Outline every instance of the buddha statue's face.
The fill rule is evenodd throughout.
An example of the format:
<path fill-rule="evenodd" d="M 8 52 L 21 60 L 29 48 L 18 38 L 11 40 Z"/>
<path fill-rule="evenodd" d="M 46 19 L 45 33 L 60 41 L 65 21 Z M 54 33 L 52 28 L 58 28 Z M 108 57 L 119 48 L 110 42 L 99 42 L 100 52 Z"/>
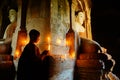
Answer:
<path fill-rule="evenodd" d="M 82 33 L 85 32 L 85 26 L 84 28 L 83 24 L 85 20 L 85 16 L 84 12 L 78 12 L 75 16 L 75 26 L 73 27 L 74 31 L 79 32 L 77 33 L 82 32 Z"/>
<path fill-rule="evenodd" d="M 79 12 L 77 18 L 78 16 L 78 20 L 81 25 L 82 25 L 85 19 L 85 16 L 83 12 Z"/>
<path fill-rule="evenodd" d="M 10 9 L 9 12 L 9 19 L 11 23 L 16 21 L 17 14 L 15 10 L 14 9 Z"/>

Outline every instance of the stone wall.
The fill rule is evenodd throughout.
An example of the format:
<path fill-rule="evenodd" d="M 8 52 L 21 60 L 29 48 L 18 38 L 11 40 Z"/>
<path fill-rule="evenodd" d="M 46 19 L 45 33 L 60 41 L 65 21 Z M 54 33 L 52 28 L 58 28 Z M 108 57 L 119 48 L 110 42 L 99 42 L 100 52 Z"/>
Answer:
<path fill-rule="evenodd" d="M 41 52 L 46 49 L 48 49 L 48 37 L 50 37 L 50 44 L 51 50 L 50 48 L 51 53 L 56 54 L 63 54 L 68 53 L 68 49 L 69 49 L 66 45 L 66 33 L 68 32 L 70 25 L 70 11 L 69 4 L 68 0 L 39 0 L 37 1 L 29 0 L 29 2 L 26 15 L 26 24 L 24 24 L 27 31 L 28 34 L 31 29 L 37 29 L 41 34 L 41 41 L 39 45 Z M 86 12 L 86 19 L 84 25 L 84 26 L 87 30 L 86 34 L 89 34 L 85 36 L 88 38 L 92 38 L 91 37 L 87 37 L 91 35 L 90 17 L 90 8 L 89 3 L 88 1 L 80 0 L 72 0 L 72 21 L 73 25 L 71 26 L 74 26 L 75 15 L 75 11 L 81 7 L 83 7 L 84 10 L 82 11 Z M 21 15 L 24 13 L 21 13 L 22 5 L 22 4 L 21 0 L 18 0 L 18 13 L 17 28 L 14 36 L 18 37 L 17 36 L 18 33 L 17 33 L 20 29 L 20 28 L 23 24 L 20 22 L 24 20 L 21 20 Z M 82 3 L 83 4 L 79 4 L 78 1 L 81 1 Z M 17 42 L 13 40 L 14 44 L 18 43 Z M 16 45 L 12 47 L 15 48 L 16 46 Z"/>
<path fill-rule="evenodd" d="M 67 52 L 66 41 L 65 43 L 66 39 L 66 34 L 69 28 L 70 23 L 69 16 L 70 16 L 69 13 L 69 4 L 67 0 L 51 0 L 51 12 L 50 10 L 51 16 L 50 22 L 51 30 L 51 41 L 52 45 L 51 48 L 51 52 L 54 54 L 66 54 Z M 60 43 L 57 43 L 57 42 L 59 39 Z"/>
<path fill-rule="evenodd" d="M 28 32 L 32 29 L 38 29 L 36 30 L 40 31 L 41 35 L 41 41 L 39 45 L 41 52 L 46 49 L 47 49 L 48 43 L 47 38 L 50 37 L 50 1 L 48 0 L 36 0 L 38 1 L 29 0 L 28 9 L 27 13 L 26 26 L 27 33 L 30 33 Z"/>
<path fill-rule="evenodd" d="M 30 33 L 28 32 L 32 29 L 37 29 L 41 34 L 41 41 L 39 45 L 38 45 L 41 51 L 48 49 L 48 45 L 50 45 L 50 52 L 54 57 L 56 61 L 54 68 L 55 69 L 57 73 L 52 77 L 51 76 L 51 80 L 65 80 L 67 79 L 72 80 L 73 69 L 75 60 L 75 58 L 73 59 L 69 57 L 69 48 L 70 47 L 66 46 L 66 33 L 68 32 L 70 25 L 70 9 L 68 0 L 33 0 L 28 0 L 29 2 L 26 15 L 26 24 L 24 24 L 27 32 L 25 33 Z M 16 36 L 15 40 L 18 36 L 19 35 L 17 35 L 20 29 L 21 25 L 21 20 L 22 22 L 21 15 L 22 15 L 21 10 L 21 0 L 18 0 L 19 4 L 18 17 L 18 27 L 15 34 L 14 33 L 14 37 Z M 72 0 L 72 22 L 74 23 L 75 18 L 74 20 L 75 15 L 74 15 L 77 4 L 77 0 Z M 89 14 L 88 14 L 89 18 L 87 18 L 86 24 L 89 24 L 88 26 L 84 24 L 85 27 L 90 27 L 90 17 Z M 14 51 L 13 52 L 13 56 L 15 52 L 15 50 L 17 45 L 14 45 L 13 44 Z M 48 43 L 48 36 L 50 39 L 50 43 Z M 78 1 L 83 1 L 83 3 L 85 2 L 84 0 L 80 0 Z M 64 78 L 65 79 L 61 79 L 63 76 L 64 75 Z M 71 74 L 66 74 L 66 72 L 70 73 Z M 12 41 L 17 43 L 14 44 L 18 43 L 16 41 Z M 86 9 L 88 7 L 87 5 Z M 71 25 L 74 26 L 74 25 L 75 24 Z M 67 57 L 62 57 L 65 56 Z M 88 9 L 89 11 L 89 8 Z"/>

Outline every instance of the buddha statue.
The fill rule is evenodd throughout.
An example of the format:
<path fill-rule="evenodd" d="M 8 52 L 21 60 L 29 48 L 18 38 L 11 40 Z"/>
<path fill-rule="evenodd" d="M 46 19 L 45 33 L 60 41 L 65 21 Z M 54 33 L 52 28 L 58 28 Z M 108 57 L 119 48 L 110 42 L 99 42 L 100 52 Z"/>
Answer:
<path fill-rule="evenodd" d="M 13 33 L 14 33 L 16 28 L 16 24 L 17 20 L 16 22 L 17 18 L 17 13 L 15 9 L 10 9 L 9 12 L 9 16 L 8 16 L 11 23 L 8 25 L 4 33 L 3 39 L 0 40 L 0 45 L 1 49 L 0 50 L 0 54 L 11 54 L 12 50 L 11 44 L 12 42 Z"/>
<path fill-rule="evenodd" d="M 6 29 L 4 34 L 3 39 L 5 39 L 5 43 L 7 43 L 11 42 L 13 34 L 15 31 L 16 27 L 17 13 L 15 9 L 10 9 L 9 12 L 9 16 L 8 16 L 11 23 L 8 25 Z"/>

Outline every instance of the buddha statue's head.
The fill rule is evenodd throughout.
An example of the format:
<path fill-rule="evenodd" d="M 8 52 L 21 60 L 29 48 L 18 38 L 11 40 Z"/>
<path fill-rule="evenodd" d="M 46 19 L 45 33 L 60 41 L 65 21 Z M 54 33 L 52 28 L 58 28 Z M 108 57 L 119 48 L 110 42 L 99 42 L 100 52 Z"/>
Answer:
<path fill-rule="evenodd" d="M 10 9 L 9 12 L 9 19 L 11 23 L 15 22 L 17 18 L 17 13 L 15 9 Z"/>

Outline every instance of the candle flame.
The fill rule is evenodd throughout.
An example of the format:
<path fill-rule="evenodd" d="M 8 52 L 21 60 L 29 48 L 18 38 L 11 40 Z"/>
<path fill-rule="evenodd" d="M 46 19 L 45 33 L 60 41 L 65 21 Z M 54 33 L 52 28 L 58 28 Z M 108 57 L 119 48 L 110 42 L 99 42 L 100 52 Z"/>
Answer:
<path fill-rule="evenodd" d="M 70 55 L 71 58 L 74 59 L 75 59 L 75 55 L 76 57 L 75 52 L 72 52 Z"/>
<path fill-rule="evenodd" d="M 71 44 L 69 40 L 67 40 L 66 43 L 67 46 L 70 46 Z"/>
<path fill-rule="evenodd" d="M 19 50 L 16 50 L 15 53 L 15 58 L 17 58 L 21 55 L 20 54 Z"/>
<path fill-rule="evenodd" d="M 57 39 L 56 43 L 59 44 L 61 44 L 61 40 L 59 39 Z"/>
<path fill-rule="evenodd" d="M 48 43 L 50 43 L 50 37 L 48 37 Z"/>

